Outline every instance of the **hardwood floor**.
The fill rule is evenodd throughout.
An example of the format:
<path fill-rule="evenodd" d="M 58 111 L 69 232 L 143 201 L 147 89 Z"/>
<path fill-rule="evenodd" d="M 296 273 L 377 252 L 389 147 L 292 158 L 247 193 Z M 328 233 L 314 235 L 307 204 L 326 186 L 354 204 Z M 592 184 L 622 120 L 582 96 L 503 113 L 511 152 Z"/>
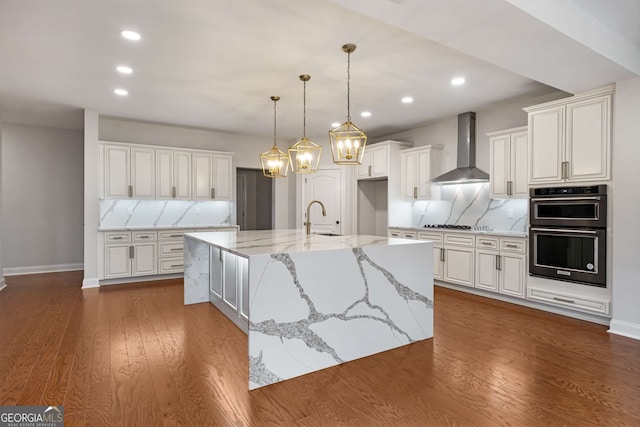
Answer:
<path fill-rule="evenodd" d="M 184 307 L 182 280 L 170 280 L 81 290 L 82 272 L 7 277 L 8 287 L 0 293 L 0 405 L 64 405 L 65 425 L 121 426 L 259 426 L 264 425 L 343 426 L 507 425 L 524 426 L 557 425 L 640 426 L 640 341 L 608 334 L 603 326 L 436 287 L 434 338 L 263 388 L 248 393 L 247 337 L 209 303 Z"/>

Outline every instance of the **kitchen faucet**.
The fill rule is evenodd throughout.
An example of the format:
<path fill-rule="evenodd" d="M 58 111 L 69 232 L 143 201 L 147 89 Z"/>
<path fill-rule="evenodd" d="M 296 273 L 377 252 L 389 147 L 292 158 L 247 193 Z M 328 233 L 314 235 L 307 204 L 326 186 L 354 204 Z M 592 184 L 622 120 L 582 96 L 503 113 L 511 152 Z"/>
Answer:
<path fill-rule="evenodd" d="M 325 207 L 321 201 L 317 200 L 312 200 L 308 205 L 306 215 L 306 221 L 304 224 L 306 227 L 306 235 L 309 236 L 311 228 L 310 211 L 312 204 L 316 203 L 320 204 L 320 205 L 322 209 L 322 215 L 326 217 L 326 212 Z"/>

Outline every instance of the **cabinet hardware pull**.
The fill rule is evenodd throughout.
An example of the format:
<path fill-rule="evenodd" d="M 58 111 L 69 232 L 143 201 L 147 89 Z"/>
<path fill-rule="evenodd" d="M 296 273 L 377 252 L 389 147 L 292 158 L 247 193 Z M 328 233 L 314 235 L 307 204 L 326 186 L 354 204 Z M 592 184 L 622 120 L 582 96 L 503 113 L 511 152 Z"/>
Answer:
<path fill-rule="evenodd" d="M 181 237 L 182 235 L 177 234 L 179 235 L 173 234 L 172 235 L 168 236 L 173 238 L 177 237 Z"/>
<path fill-rule="evenodd" d="M 368 167 L 368 175 L 369 177 L 372 176 L 372 167 L 370 164 Z"/>
<path fill-rule="evenodd" d="M 121 240 L 124 238 L 120 236 L 116 236 L 118 237 L 112 237 L 112 240 Z"/>
<path fill-rule="evenodd" d="M 516 248 L 517 250 L 518 246 L 519 245 L 511 244 L 506 244 L 504 245 L 508 248 Z"/>
<path fill-rule="evenodd" d="M 481 242 L 482 245 L 492 245 L 492 243 L 490 242 Z"/>
<path fill-rule="evenodd" d="M 176 198 L 176 188 L 174 185 L 172 188 L 172 198 Z"/>
<path fill-rule="evenodd" d="M 185 266 L 183 264 L 179 264 L 177 265 L 171 265 L 172 268 L 176 268 L 183 267 Z"/>
<path fill-rule="evenodd" d="M 553 297 L 553 299 L 560 302 L 564 302 L 574 304 L 575 302 L 576 301 L 572 300 L 556 297 Z"/>
<path fill-rule="evenodd" d="M 144 236 L 139 236 L 140 239 L 146 239 L 150 238 L 150 236 L 142 235 Z"/>
<path fill-rule="evenodd" d="M 507 195 L 513 195 L 513 191 L 512 186 L 513 182 L 511 181 L 507 181 Z"/>
<path fill-rule="evenodd" d="M 444 248 L 442 248 L 440 249 L 441 253 L 441 261 L 443 261 L 444 263 L 445 259 L 445 252 Z"/>
<path fill-rule="evenodd" d="M 597 201 L 601 200 L 601 196 L 584 196 L 580 197 L 553 197 L 552 201 L 554 202 L 561 201 L 582 201 L 589 200 L 589 201 L 593 200 Z M 550 202 L 550 199 L 540 198 L 532 198 L 529 200 L 536 202 Z"/>
<path fill-rule="evenodd" d="M 128 192 L 128 197 L 133 197 L 133 187 L 134 186 L 130 185 L 128 187 L 127 194 Z"/>
<path fill-rule="evenodd" d="M 215 188 L 211 188 L 211 199 L 215 199 Z"/>
<path fill-rule="evenodd" d="M 588 230 L 570 229 L 566 229 L 544 228 L 531 228 L 530 230 L 532 231 L 552 234 L 552 233 L 585 234 L 593 234 L 593 235 L 597 234 L 597 231 Z"/>
<path fill-rule="evenodd" d="M 413 195 L 414 199 L 417 199 L 417 192 L 418 188 L 415 186 L 414 185 L 413 191 Z"/>
<path fill-rule="evenodd" d="M 181 251 L 184 249 L 182 248 L 170 248 L 170 251 Z"/>
<path fill-rule="evenodd" d="M 134 248 L 135 247 L 131 246 L 129 248 L 129 258 L 133 259 L 134 257 Z"/>
<path fill-rule="evenodd" d="M 501 270 L 501 257 L 500 255 L 496 255 L 496 270 Z"/>

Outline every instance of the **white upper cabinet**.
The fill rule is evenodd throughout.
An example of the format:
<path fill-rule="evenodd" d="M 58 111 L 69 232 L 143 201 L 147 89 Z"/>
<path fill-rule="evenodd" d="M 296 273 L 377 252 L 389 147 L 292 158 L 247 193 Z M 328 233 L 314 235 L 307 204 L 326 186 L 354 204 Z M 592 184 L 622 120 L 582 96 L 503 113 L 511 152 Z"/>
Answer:
<path fill-rule="evenodd" d="M 611 155 L 611 119 L 612 97 L 614 85 L 565 99 L 525 108 L 529 115 L 528 121 L 529 129 L 529 185 L 542 184 L 609 180 L 611 175 L 610 171 Z"/>
<path fill-rule="evenodd" d="M 490 143 L 490 189 L 492 198 L 524 198 L 528 197 L 528 176 L 527 172 L 528 164 L 527 159 L 528 143 L 527 145 L 528 137 L 527 127 L 521 127 L 497 132 L 489 133 Z"/>
<path fill-rule="evenodd" d="M 442 146 L 436 145 L 425 146 L 402 150 L 401 155 L 401 183 L 402 195 L 404 199 L 422 200 L 431 198 L 431 180 L 440 174 L 441 166 L 441 156 Z"/>
<path fill-rule="evenodd" d="M 392 159 L 399 149 L 407 147 L 410 144 L 396 141 L 386 141 L 373 144 L 367 145 L 363 157 L 362 164 L 357 167 L 357 179 L 384 178 L 390 176 L 392 166 Z"/>
<path fill-rule="evenodd" d="M 191 152 L 178 150 L 164 149 L 156 149 L 156 199 L 191 200 Z"/>
<path fill-rule="evenodd" d="M 154 148 L 137 147 L 133 148 L 125 145 L 109 145 L 105 144 L 100 151 L 102 157 L 100 162 L 101 170 L 101 186 L 100 197 L 106 199 L 123 199 L 127 198 L 144 199 L 155 199 L 154 177 L 155 171 L 155 152 Z"/>
<path fill-rule="evenodd" d="M 223 154 L 198 153 L 194 152 L 192 156 L 193 180 L 193 200 L 232 200 L 231 156 Z"/>

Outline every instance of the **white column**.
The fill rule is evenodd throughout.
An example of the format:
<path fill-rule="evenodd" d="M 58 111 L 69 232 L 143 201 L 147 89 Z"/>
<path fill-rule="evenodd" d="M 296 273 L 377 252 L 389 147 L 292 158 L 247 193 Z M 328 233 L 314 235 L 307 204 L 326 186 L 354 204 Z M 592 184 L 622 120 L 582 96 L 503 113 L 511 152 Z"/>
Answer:
<path fill-rule="evenodd" d="M 98 143 L 99 135 L 98 131 L 99 123 L 99 117 L 97 112 L 88 110 L 84 110 L 84 115 L 84 276 L 82 288 L 99 287 L 97 264 L 97 231 L 99 223 L 99 148 Z"/>
<path fill-rule="evenodd" d="M 6 287 L 5 281 L 4 277 L 2 273 L 3 269 L 2 256 L 2 216 L 3 218 L 2 209 L 2 197 L 3 199 L 2 190 L 2 123 L 0 123 L 0 291 Z"/>

